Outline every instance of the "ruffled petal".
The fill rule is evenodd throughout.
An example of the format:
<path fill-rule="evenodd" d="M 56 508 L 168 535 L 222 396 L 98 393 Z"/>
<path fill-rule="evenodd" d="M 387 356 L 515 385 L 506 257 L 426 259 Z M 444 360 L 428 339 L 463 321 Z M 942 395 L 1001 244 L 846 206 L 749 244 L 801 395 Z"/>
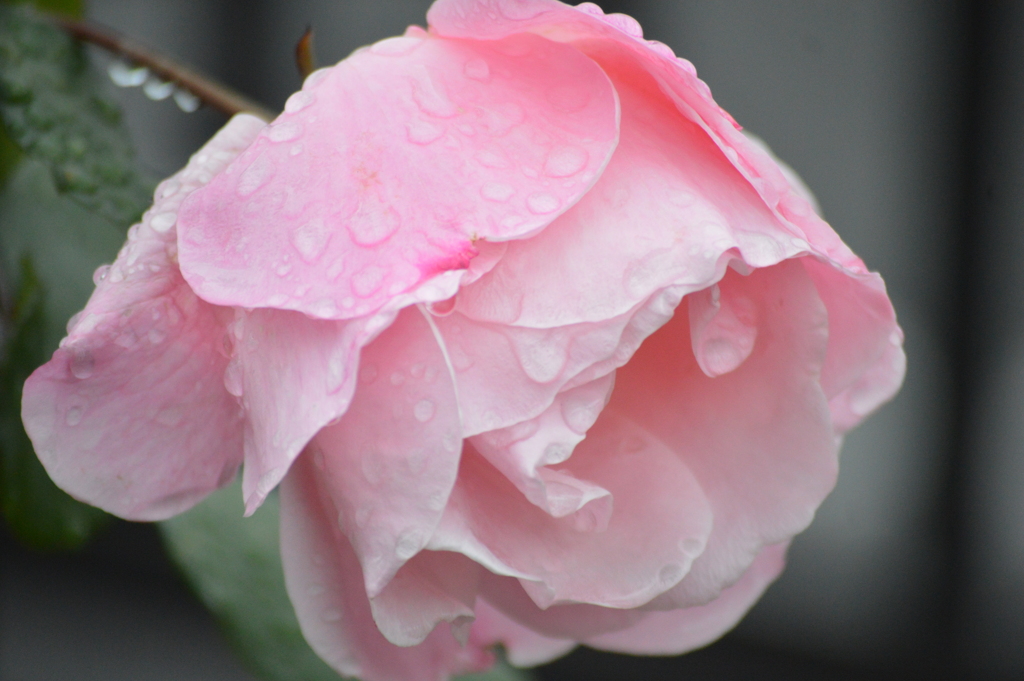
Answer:
<path fill-rule="evenodd" d="M 551 406 L 559 393 L 606 376 L 625 363 L 644 339 L 668 320 L 685 292 L 683 288 L 671 286 L 655 293 L 624 314 L 597 322 L 586 322 L 547 329 L 538 329 L 495 322 L 477 321 L 457 311 L 436 320 L 454 368 L 462 412 L 464 437 L 513 426 L 537 417 Z"/>
<path fill-rule="evenodd" d="M 446 40 L 422 33 L 384 41 L 308 78 L 303 90 L 291 97 L 284 113 L 234 164 L 182 208 L 180 245 L 182 272 L 200 296 L 217 304 L 292 309 L 319 318 L 348 319 L 374 312 L 391 298 L 444 271 L 465 269 L 477 252 L 476 239 L 504 240 L 537 232 L 586 194 L 610 158 L 617 140 L 618 108 L 614 90 L 601 69 L 577 50 L 530 34 L 492 42 Z"/>
<path fill-rule="evenodd" d="M 617 372 L 616 387 L 606 411 L 624 414 L 672 448 L 696 476 L 711 505 L 715 524 L 706 548 L 680 583 L 645 607 L 670 609 L 706 603 L 717 597 L 721 589 L 738 580 L 764 546 L 784 541 L 806 528 L 819 505 L 834 484 L 837 471 L 837 445 L 826 398 L 819 383 L 828 338 L 827 313 L 800 260 L 791 260 L 743 276 L 731 270 L 719 284 L 722 299 L 743 300 L 752 309 L 758 333 L 749 358 L 732 371 L 710 379 L 701 369 L 690 347 L 691 322 L 685 308 L 644 343 L 628 364 Z"/>
<path fill-rule="evenodd" d="M 445 514 L 456 518 L 440 525 L 430 547 L 463 552 L 495 572 L 519 577 L 528 595 L 542 608 L 568 602 L 596 604 L 617 608 L 632 608 L 645 603 L 680 581 L 704 547 L 712 526 L 711 509 L 693 474 L 675 453 L 632 421 L 605 411 L 569 460 L 554 468 L 580 480 L 590 481 L 611 493 L 614 509 L 604 528 L 586 506 L 570 516 L 555 518 L 529 502 L 510 482 L 468 445 L 464 453 L 459 478 Z M 480 545 L 490 553 L 481 557 Z"/>
<path fill-rule="evenodd" d="M 552 405 L 539 416 L 516 425 L 482 434 L 470 440 L 477 451 L 510 480 L 528 500 L 554 517 L 561 517 L 580 512 L 586 505 L 588 514 L 597 519 L 598 526 L 606 527 L 612 508 L 611 493 L 601 487 L 549 466 L 565 462 L 593 424 L 607 402 L 614 384 L 614 373 L 557 395 Z"/>
<path fill-rule="evenodd" d="M 621 138 L 615 154 L 596 185 L 578 204 L 537 236 L 510 243 L 500 262 L 479 280 L 460 291 L 455 310 L 473 319 L 536 328 L 545 328 L 605 320 L 623 314 L 666 286 L 678 286 L 689 292 L 705 289 L 721 278 L 730 262 L 740 261 L 749 267 L 765 267 L 807 251 L 808 244 L 785 227 L 702 127 L 679 112 L 658 88 L 657 82 L 621 49 L 622 54 L 601 54 L 598 59 L 614 82 L 621 101 Z"/>
<path fill-rule="evenodd" d="M 546 637 L 514 621 L 480 598 L 476 604 L 476 619 L 471 627 L 469 643 L 481 648 L 488 648 L 496 644 L 502 645 L 511 664 L 520 667 L 531 667 L 546 663 L 564 655 L 572 650 L 578 644 L 573 640 Z"/>
<path fill-rule="evenodd" d="M 311 457 L 303 456 L 298 459 L 281 485 L 281 545 L 285 582 L 304 636 L 316 653 L 339 673 L 369 681 L 429 681 L 486 668 L 493 659 L 488 652 L 472 646 L 462 647 L 447 626 L 436 627 L 419 646 L 399 647 L 389 642 L 377 628 L 364 587 L 364 580 L 356 554 L 335 520 L 336 510 Z"/>
<path fill-rule="evenodd" d="M 584 643 L 593 648 L 615 652 L 654 655 L 678 655 L 704 646 L 712 642 L 734 627 L 783 570 L 788 542 L 765 547 L 736 583 L 722 591 L 716 599 L 705 605 L 662 612 L 652 612 L 634 625 L 626 629 L 585 639 Z"/>
<path fill-rule="evenodd" d="M 242 425 L 238 405 L 222 384 L 227 360 L 222 343 L 227 313 L 197 298 L 182 278 L 175 263 L 175 219 L 182 200 L 230 162 L 254 139 L 265 124 L 253 116 L 237 115 L 191 159 L 187 167 L 158 187 L 154 205 L 130 232 L 128 242 L 112 266 L 97 271 L 97 287 L 85 309 L 69 323 L 69 334 L 49 362 L 36 370 L 25 384 L 22 410 L 25 427 L 42 462 L 56 483 L 74 496 L 124 518 L 136 520 L 160 520 L 185 510 L 231 479 L 242 457 Z"/>
<path fill-rule="evenodd" d="M 393 324 L 364 349 L 359 384 L 350 408 L 338 422 L 321 430 L 310 447 L 338 513 L 338 520 L 360 560 L 369 596 L 376 597 L 404 563 L 423 549 L 440 520 L 458 472 L 461 447 L 461 429 L 457 399 L 450 372 L 428 316 L 415 306 L 403 310 Z"/>
<path fill-rule="evenodd" d="M 370 600 L 374 620 L 382 634 L 393 644 L 403 646 L 417 645 L 423 642 L 440 622 L 450 623 L 452 633 L 460 642 L 465 643 L 475 617 L 474 609 L 482 567 L 464 556 L 449 552 L 422 551 L 402 566 L 380 594 Z"/>

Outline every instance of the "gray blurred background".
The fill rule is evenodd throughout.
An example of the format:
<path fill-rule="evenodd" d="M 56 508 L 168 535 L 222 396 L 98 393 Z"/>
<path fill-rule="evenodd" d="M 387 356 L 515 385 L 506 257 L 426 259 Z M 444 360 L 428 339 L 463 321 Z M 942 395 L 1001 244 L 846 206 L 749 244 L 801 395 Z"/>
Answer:
<path fill-rule="evenodd" d="M 599 4 L 637 17 L 649 38 L 661 40 L 692 61 L 721 104 L 795 168 L 816 192 L 827 218 L 848 244 L 885 278 L 907 337 L 908 377 L 900 396 L 846 439 L 838 486 L 822 507 L 813 526 L 793 543 L 788 570 L 736 631 L 704 651 L 674 660 L 637 660 L 582 651 L 540 670 L 542 679 L 684 678 L 697 679 L 1024 678 L 1024 267 L 1024 2 L 880 0 L 688 1 L 626 0 Z M 153 528 L 119 522 L 80 557 L 47 557 L 30 554 L 4 537 L 0 611 L 0 678 L 4 681 L 250 680 L 166 561 Z M 276 109 L 300 85 L 292 50 L 308 24 L 313 26 L 320 64 L 334 63 L 357 47 L 423 23 L 427 0 L 89 0 L 89 16 L 215 76 Z M 171 101 L 150 102 L 137 90 L 119 91 L 141 158 L 160 177 L 175 171 L 224 121 L 215 111 L 182 114 Z"/>

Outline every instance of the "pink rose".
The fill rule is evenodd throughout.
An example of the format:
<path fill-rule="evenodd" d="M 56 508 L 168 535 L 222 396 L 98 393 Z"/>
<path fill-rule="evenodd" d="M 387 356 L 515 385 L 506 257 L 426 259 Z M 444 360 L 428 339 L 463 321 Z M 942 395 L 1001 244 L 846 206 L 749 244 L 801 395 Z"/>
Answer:
<path fill-rule="evenodd" d="M 513 663 L 531 666 L 583 644 L 614 651 L 673 655 L 705 644 L 731 628 L 781 570 L 788 540 L 805 528 L 835 481 L 839 436 L 896 392 L 903 374 L 902 336 L 883 285 L 815 213 L 802 185 L 721 111 L 689 63 L 647 40 L 631 18 L 547 0 L 438 0 L 429 13 L 430 32 L 412 28 L 312 75 L 273 124 L 238 115 L 156 193 L 155 203 L 111 267 L 97 272 L 97 289 L 60 349 L 25 385 L 24 420 L 42 461 L 58 484 L 76 496 L 125 518 L 154 521 L 181 512 L 233 478 L 241 462 L 248 512 L 282 484 L 282 551 L 289 593 L 309 643 L 337 671 L 370 680 L 435 678 L 488 665 L 488 646 L 503 642 Z"/>

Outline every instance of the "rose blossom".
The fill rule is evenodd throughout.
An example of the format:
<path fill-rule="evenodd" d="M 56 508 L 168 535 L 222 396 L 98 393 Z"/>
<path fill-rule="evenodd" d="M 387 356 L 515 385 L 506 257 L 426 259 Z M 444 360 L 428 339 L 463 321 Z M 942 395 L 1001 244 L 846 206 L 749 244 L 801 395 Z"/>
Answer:
<path fill-rule="evenodd" d="M 632 18 L 546 0 L 439 0 L 429 11 L 430 32 L 412 28 L 312 75 L 273 124 L 238 115 L 157 192 L 155 201 L 112 266 L 97 271 L 95 292 L 54 357 L 25 384 L 25 425 L 54 481 L 76 496 L 128 519 L 157 520 L 181 512 L 233 478 L 241 462 L 248 513 L 281 482 L 281 541 L 287 587 L 308 642 L 338 672 L 370 679 L 431 679 L 487 666 L 490 645 L 503 643 L 513 664 L 540 664 L 582 643 L 605 650 L 673 655 L 705 644 L 731 628 L 781 570 L 788 540 L 804 529 L 835 481 L 839 436 L 894 393 L 903 376 L 902 336 L 883 285 L 817 215 L 803 186 L 717 106 L 689 63 L 643 37 Z"/>

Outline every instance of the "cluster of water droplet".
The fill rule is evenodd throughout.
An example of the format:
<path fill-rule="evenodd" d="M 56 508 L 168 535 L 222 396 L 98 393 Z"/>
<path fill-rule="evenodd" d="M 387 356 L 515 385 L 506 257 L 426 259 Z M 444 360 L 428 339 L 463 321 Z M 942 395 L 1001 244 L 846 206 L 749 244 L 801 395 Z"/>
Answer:
<path fill-rule="evenodd" d="M 119 87 L 129 88 L 141 86 L 146 97 L 155 101 L 161 101 L 171 96 L 181 111 L 188 113 L 196 111 L 201 105 L 200 99 L 188 90 L 172 82 L 166 81 L 152 74 L 147 67 L 132 64 L 122 60 L 115 60 L 108 66 L 108 74 L 112 82 Z"/>

